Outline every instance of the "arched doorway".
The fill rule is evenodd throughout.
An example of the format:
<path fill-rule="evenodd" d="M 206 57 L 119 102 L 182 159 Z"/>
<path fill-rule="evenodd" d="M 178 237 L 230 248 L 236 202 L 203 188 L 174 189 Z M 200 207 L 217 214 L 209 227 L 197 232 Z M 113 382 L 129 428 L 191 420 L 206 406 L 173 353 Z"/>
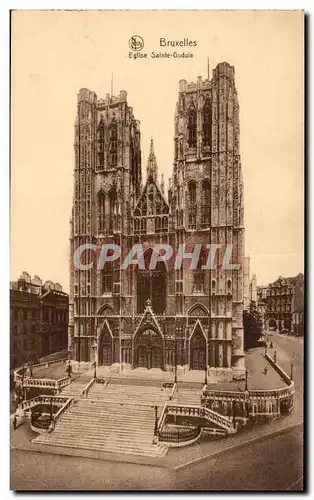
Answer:
<path fill-rule="evenodd" d="M 271 330 L 273 331 L 277 329 L 277 324 L 276 320 L 272 319 L 270 319 L 268 323 L 268 327 L 270 331 Z"/>
<path fill-rule="evenodd" d="M 287 329 L 285 330 L 291 331 L 291 321 L 289 319 L 285 319 L 283 323 L 284 329 Z"/>
<path fill-rule="evenodd" d="M 205 370 L 206 364 L 206 341 L 204 336 L 199 327 L 195 329 L 195 330 L 190 340 L 190 370 Z"/>
<path fill-rule="evenodd" d="M 148 369 L 154 368 L 158 368 L 163 369 L 163 343 L 161 335 L 151 328 L 147 328 L 136 335 L 134 343 L 134 367 L 144 367 Z"/>
<path fill-rule="evenodd" d="M 148 249 L 144 255 L 145 269 L 137 269 L 137 312 L 142 313 L 145 309 L 148 298 L 151 302 L 151 306 L 154 312 L 161 315 L 166 309 L 167 286 L 166 277 L 166 267 L 164 262 L 157 262 L 154 269 L 150 269 L 149 266 L 153 251 L 152 249 Z"/>
<path fill-rule="evenodd" d="M 113 354 L 112 337 L 109 331 L 104 330 L 100 335 L 98 349 L 98 366 L 105 365 L 107 366 L 113 364 Z"/>

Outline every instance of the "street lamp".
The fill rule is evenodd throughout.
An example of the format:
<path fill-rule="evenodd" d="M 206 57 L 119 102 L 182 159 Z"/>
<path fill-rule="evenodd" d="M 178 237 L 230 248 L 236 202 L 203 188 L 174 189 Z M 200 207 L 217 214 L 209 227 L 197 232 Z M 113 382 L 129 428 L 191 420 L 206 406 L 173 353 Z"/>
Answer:
<path fill-rule="evenodd" d="M 232 411 L 233 423 L 234 428 L 236 424 L 236 404 L 235 400 L 232 400 Z"/>
<path fill-rule="evenodd" d="M 246 367 L 245 374 L 245 391 L 248 391 L 248 371 Z"/>
<path fill-rule="evenodd" d="M 174 344 L 174 350 L 175 350 L 174 355 L 175 371 L 175 375 L 174 382 L 176 385 L 177 381 L 177 339 L 175 339 Z"/>
<path fill-rule="evenodd" d="M 292 362 L 290 369 L 290 380 L 293 380 L 293 364 Z"/>
<path fill-rule="evenodd" d="M 154 406 L 155 414 L 155 423 L 154 436 L 157 436 L 158 422 L 158 406 L 156 405 Z"/>
<path fill-rule="evenodd" d="M 23 364 L 22 371 L 21 387 L 22 389 L 22 403 L 26 398 L 25 399 L 24 383 L 24 377 L 26 370 L 25 364 L 24 366 Z"/>
<path fill-rule="evenodd" d="M 51 397 L 50 400 L 50 424 L 52 424 L 53 416 L 53 403 L 54 399 L 52 395 Z"/>
<path fill-rule="evenodd" d="M 97 343 L 96 338 L 94 338 L 94 341 L 92 345 L 91 346 L 93 350 L 94 354 L 94 360 L 93 364 L 94 370 L 94 379 L 96 379 L 96 365 L 97 367 L 96 359 Z"/>
<path fill-rule="evenodd" d="M 273 359 L 276 364 L 277 360 L 277 352 L 275 349 L 274 354 L 274 358 Z"/>
<path fill-rule="evenodd" d="M 68 361 L 72 360 L 71 359 L 71 355 L 73 352 L 73 350 L 71 346 L 69 346 L 68 349 Z"/>
<path fill-rule="evenodd" d="M 206 338 L 206 344 L 205 361 L 205 366 L 204 370 L 205 374 L 205 379 L 204 381 L 206 387 L 208 381 L 207 376 L 207 367 L 208 351 L 208 343 Z"/>

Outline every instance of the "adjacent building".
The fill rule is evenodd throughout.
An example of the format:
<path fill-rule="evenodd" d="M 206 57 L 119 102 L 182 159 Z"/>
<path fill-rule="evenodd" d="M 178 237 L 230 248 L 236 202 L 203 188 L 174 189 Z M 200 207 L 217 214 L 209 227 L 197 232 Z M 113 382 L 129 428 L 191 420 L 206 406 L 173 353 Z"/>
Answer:
<path fill-rule="evenodd" d="M 263 316 L 264 322 L 266 329 L 276 331 L 290 333 L 295 333 L 298 335 L 303 335 L 304 323 L 304 275 L 301 273 L 294 277 L 289 277 L 285 278 L 281 276 L 275 281 L 266 286 L 258 287 L 257 293 L 258 299 L 258 307 Z"/>
<path fill-rule="evenodd" d="M 142 181 L 140 124 L 127 100 L 127 92 L 101 99 L 92 91 L 83 88 L 78 93 L 75 133 L 74 197 L 71 225 L 71 258 L 69 344 L 73 353 L 74 369 L 95 363 L 99 365 L 116 365 L 132 368 L 142 367 L 172 370 L 175 365 L 185 369 L 208 371 L 208 377 L 229 379 L 245 371 L 243 343 L 244 211 L 243 188 L 240 148 L 239 107 L 234 68 L 225 62 L 217 65 L 210 80 L 199 77 L 193 84 L 180 80 L 174 120 L 175 124 L 173 170 L 167 194 L 160 174 L 152 140 L 146 170 L 146 181 Z M 82 244 L 93 245 L 115 244 L 121 246 L 121 257 L 99 269 L 94 266 L 84 272 L 73 265 L 73 255 Z M 175 270 L 173 261 L 159 262 L 154 270 L 148 266 L 156 244 L 169 244 L 175 251 L 182 243 L 190 253 L 197 243 L 202 245 L 199 263 L 196 269 L 185 266 Z M 215 269 L 204 270 L 201 265 L 206 262 L 206 244 L 233 246 L 233 260 L 239 269 L 223 270 L 220 262 Z M 121 268 L 122 260 L 136 244 L 143 244 L 145 267 Z M 86 262 L 91 262 L 92 252 L 86 251 Z"/>
<path fill-rule="evenodd" d="M 60 284 L 49 281 L 43 283 L 41 279 L 37 276 L 31 277 L 27 272 L 23 272 L 19 279 L 15 282 L 11 282 L 10 287 L 10 357 L 11 369 L 21 365 L 26 362 L 34 360 L 60 350 L 67 348 L 68 310 L 68 294 L 64 293 Z"/>

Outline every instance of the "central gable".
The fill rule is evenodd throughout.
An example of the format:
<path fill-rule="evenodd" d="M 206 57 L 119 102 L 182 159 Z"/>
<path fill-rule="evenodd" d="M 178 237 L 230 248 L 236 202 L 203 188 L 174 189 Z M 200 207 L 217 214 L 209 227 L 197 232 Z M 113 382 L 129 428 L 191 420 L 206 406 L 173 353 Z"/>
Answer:
<path fill-rule="evenodd" d="M 157 182 L 151 174 L 147 179 L 141 194 L 136 204 L 134 212 L 135 217 L 136 216 L 165 215 L 169 214 L 169 206 Z"/>

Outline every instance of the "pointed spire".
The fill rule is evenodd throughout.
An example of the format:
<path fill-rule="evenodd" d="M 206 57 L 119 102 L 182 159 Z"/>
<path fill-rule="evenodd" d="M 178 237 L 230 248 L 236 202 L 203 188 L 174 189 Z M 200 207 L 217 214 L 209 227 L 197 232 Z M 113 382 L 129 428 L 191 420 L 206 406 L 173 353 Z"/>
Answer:
<path fill-rule="evenodd" d="M 150 151 L 147 164 L 147 178 L 151 175 L 156 182 L 157 180 L 157 176 L 158 170 L 156 157 L 154 151 L 153 139 L 151 139 L 150 147 Z"/>
<path fill-rule="evenodd" d="M 162 172 L 161 177 L 161 190 L 164 195 L 164 175 Z"/>

